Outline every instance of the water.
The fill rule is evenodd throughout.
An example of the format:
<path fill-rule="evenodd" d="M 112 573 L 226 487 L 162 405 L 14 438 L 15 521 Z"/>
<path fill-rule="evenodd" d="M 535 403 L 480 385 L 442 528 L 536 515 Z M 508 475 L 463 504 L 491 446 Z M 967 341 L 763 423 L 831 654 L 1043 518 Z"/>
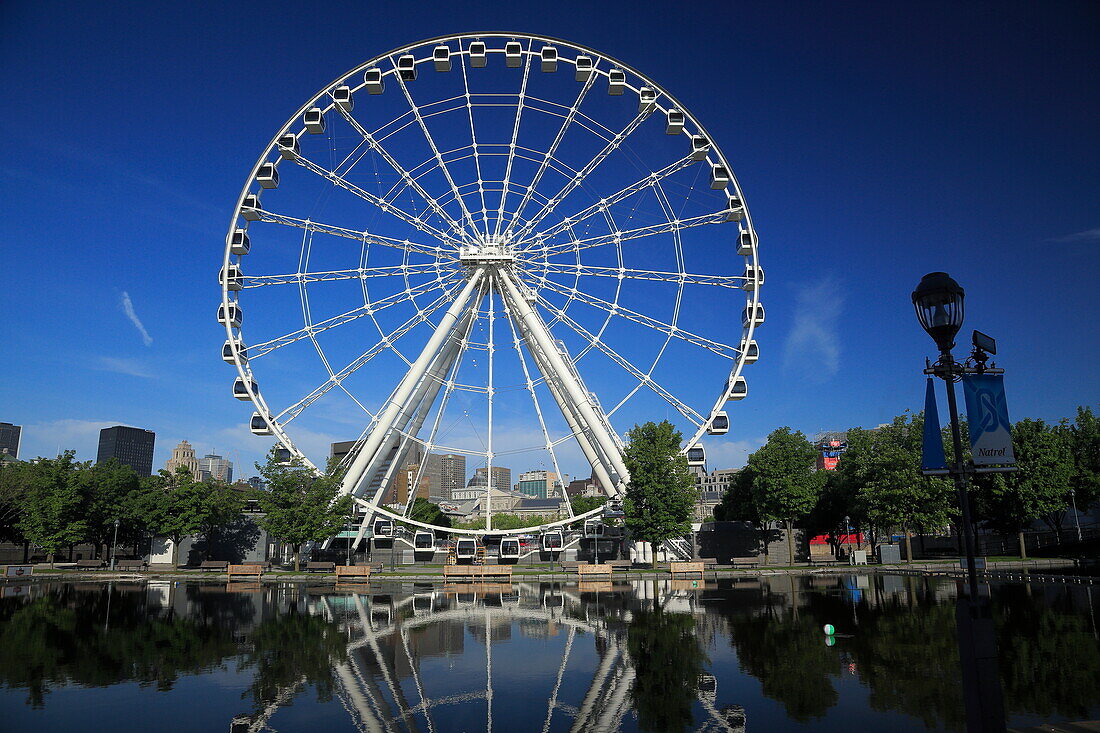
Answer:
<path fill-rule="evenodd" d="M 514 731 L 621 730 L 847 731 L 961 730 L 965 721 L 956 635 L 955 581 L 908 576 L 816 576 L 730 579 L 722 582 L 654 581 L 566 584 L 526 582 L 474 590 L 406 583 L 344 589 L 304 583 L 218 585 L 156 581 L 109 584 L 53 582 L 0 587 L 0 731 L 285 731 L 318 730 Z M 1016 582 L 990 585 L 1006 710 L 1012 727 L 1100 718 L 1100 642 L 1096 624 L 1100 587 L 1063 583 Z M 821 629 L 826 622 L 837 628 L 831 643 Z"/>

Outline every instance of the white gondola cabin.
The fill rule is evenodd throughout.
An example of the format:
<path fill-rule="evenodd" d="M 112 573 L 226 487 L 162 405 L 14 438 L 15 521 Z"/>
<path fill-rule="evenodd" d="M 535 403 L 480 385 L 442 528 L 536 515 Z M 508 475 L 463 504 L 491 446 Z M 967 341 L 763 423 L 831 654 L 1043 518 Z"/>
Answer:
<path fill-rule="evenodd" d="M 240 212 L 240 216 L 247 221 L 255 221 L 261 219 L 260 208 L 260 204 L 258 196 L 254 194 L 247 194 L 243 201 Z"/>
<path fill-rule="evenodd" d="M 242 228 L 236 228 L 232 234 L 230 240 L 230 253 L 236 255 L 247 255 L 250 250 L 250 242 L 246 231 Z"/>
<path fill-rule="evenodd" d="M 541 539 L 541 549 L 545 552 L 556 552 L 561 550 L 564 544 L 564 540 L 562 532 L 557 530 L 552 530 L 542 534 Z"/>
<path fill-rule="evenodd" d="M 744 209 L 741 199 L 737 196 L 731 195 L 728 199 L 726 211 L 725 221 L 729 222 L 734 221 L 741 221 L 744 217 Z"/>
<path fill-rule="evenodd" d="M 626 77 L 624 70 L 612 68 L 608 74 L 608 94 L 614 96 L 622 96 L 625 87 Z"/>
<path fill-rule="evenodd" d="M 459 561 L 476 559 L 477 551 L 477 543 L 475 539 L 469 538 L 460 538 L 456 541 L 455 548 L 455 556 Z"/>
<path fill-rule="evenodd" d="M 243 275 L 239 266 L 231 263 L 227 266 L 221 268 L 219 272 L 219 283 L 229 291 L 240 291 L 243 287 Z"/>
<path fill-rule="evenodd" d="M 223 343 L 222 354 L 222 358 L 226 363 L 233 364 L 239 363 L 243 364 L 247 364 L 247 351 L 242 341 L 239 339 L 228 339 Z"/>
<path fill-rule="evenodd" d="M 521 64 L 522 48 L 520 42 L 512 41 L 505 44 L 505 51 L 506 67 L 511 68 L 518 68 Z"/>
<path fill-rule="evenodd" d="M 605 534 L 605 525 L 601 522 L 597 520 L 585 520 L 583 527 L 583 536 L 587 539 L 601 539 Z"/>
<path fill-rule="evenodd" d="M 471 67 L 476 68 L 484 68 L 487 64 L 487 51 L 485 42 L 475 41 L 470 44 L 469 49 L 469 58 Z"/>
<path fill-rule="evenodd" d="M 724 165 L 718 164 L 714 164 L 711 170 L 711 179 L 710 188 L 715 190 L 724 188 L 729 185 L 731 178 L 728 170 Z"/>
<path fill-rule="evenodd" d="M 434 605 L 433 601 L 434 597 L 434 593 L 426 593 L 424 594 L 418 594 L 414 596 L 412 604 L 413 612 L 415 616 L 426 616 L 432 614 Z"/>
<path fill-rule="evenodd" d="M 397 66 L 399 77 L 402 81 L 408 82 L 415 81 L 417 77 L 416 60 L 412 54 L 406 54 L 399 57 Z"/>
<path fill-rule="evenodd" d="M 758 242 L 754 232 L 748 230 L 744 230 L 739 234 L 738 247 L 738 255 L 744 256 L 748 256 L 752 254 L 753 246 Z"/>
<path fill-rule="evenodd" d="M 288 133 L 283 135 L 278 139 L 277 146 L 281 157 L 286 160 L 296 160 L 300 154 L 300 148 L 298 138 L 293 134 Z"/>
<path fill-rule="evenodd" d="M 436 548 L 435 543 L 435 536 L 433 532 L 426 530 L 419 530 L 415 532 L 413 540 L 413 548 L 415 553 L 434 553 Z"/>
<path fill-rule="evenodd" d="M 520 555 L 520 542 L 518 538 L 508 537 L 501 540 L 498 553 L 498 557 L 503 560 L 519 559 Z"/>
<path fill-rule="evenodd" d="M 656 92 L 652 88 L 643 86 L 639 91 L 639 105 L 638 110 L 639 114 L 645 113 L 650 111 L 655 108 Z"/>
<path fill-rule="evenodd" d="M 235 379 L 232 390 L 233 396 L 237 399 L 243 401 L 247 401 L 251 399 L 252 395 L 259 393 L 258 386 L 256 382 L 250 378 L 247 380 L 239 376 Z"/>
<path fill-rule="evenodd" d="M 262 188 L 267 189 L 274 189 L 278 187 L 279 181 L 279 175 L 276 165 L 272 163 L 265 163 L 260 166 L 257 175 L 257 181 Z"/>
<path fill-rule="evenodd" d="M 685 119 L 684 113 L 680 110 L 674 108 L 667 111 L 666 119 L 666 134 L 671 135 L 679 135 L 683 130 Z"/>
<path fill-rule="evenodd" d="M 689 466 L 696 467 L 700 467 L 705 466 L 706 461 L 705 450 L 700 444 L 689 448 L 687 452 L 687 461 Z"/>
<path fill-rule="evenodd" d="M 272 436 L 273 432 L 266 419 L 260 412 L 254 412 L 250 420 L 250 432 L 255 435 L 262 436 Z"/>
<path fill-rule="evenodd" d="M 710 435 L 722 435 L 728 433 L 729 427 L 729 422 L 727 414 L 722 411 L 718 411 L 712 418 L 706 432 Z"/>
<path fill-rule="evenodd" d="M 434 48 L 433 53 L 433 61 L 436 72 L 449 72 L 452 67 L 450 56 L 450 48 L 445 45 L 439 45 Z"/>
<path fill-rule="evenodd" d="M 727 390 L 727 400 L 736 401 L 744 399 L 747 395 L 747 381 L 745 377 L 738 375 L 733 381 L 729 383 Z"/>
<path fill-rule="evenodd" d="M 556 48 L 551 46 L 545 46 L 540 50 L 541 66 L 542 72 L 557 72 L 558 53 Z"/>
<path fill-rule="evenodd" d="M 345 85 L 341 85 L 334 89 L 332 95 L 334 102 L 339 108 L 345 112 L 349 113 L 353 110 L 354 102 L 352 92 L 349 86 Z"/>
<path fill-rule="evenodd" d="M 750 323 L 754 326 L 758 326 L 764 323 L 765 319 L 765 312 L 762 304 L 757 303 L 754 311 L 751 306 L 746 306 L 742 313 L 742 319 L 743 327 L 748 327 Z"/>
<path fill-rule="evenodd" d="M 742 288 L 747 291 L 752 291 L 764 284 L 764 272 L 762 267 L 747 264 L 745 268 L 744 277 L 744 281 Z"/>
<path fill-rule="evenodd" d="M 240 328 L 243 320 L 243 313 L 240 307 L 234 303 L 230 303 L 227 309 L 225 305 L 219 305 L 217 318 L 219 323 L 223 325 L 229 325 L 234 328 Z"/>
<path fill-rule="evenodd" d="M 305 112 L 303 119 L 306 130 L 311 134 L 323 134 L 326 128 L 326 124 L 323 112 L 319 107 L 312 107 Z"/>
<path fill-rule="evenodd" d="M 584 55 L 578 55 L 575 61 L 575 80 L 579 82 L 587 82 L 592 75 L 593 71 L 594 63 L 591 57 Z"/>
<path fill-rule="evenodd" d="M 756 339 L 746 341 L 743 339 L 738 349 L 745 354 L 744 363 L 748 364 L 755 363 L 759 357 L 759 349 Z"/>
<path fill-rule="evenodd" d="M 294 461 L 292 453 L 289 449 L 280 446 L 274 449 L 274 461 L 277 465 L 286 466 L 292 465 Z"/>
<path fill-rule="evenodd" d="M 704 161 L 710 150 L 710 142 L 704 135 L 692 135 L 692 149 L 691 158 L 695 161 Z"/>
<path fill-rule="evenodd" d="M 395 534 L 395 530 L 394 523 L 389 518 L 378 518 L 374 520 L 372 528 L 374 537 L 382 539 L 392 539 Z"/>
<path fill-rule="evenodd" d="M 364 76 L 365 87 L 369 95 L 381 95 L 384 91 L 384 84 L 381 70 L 375 67 L 365 69 Z"/>

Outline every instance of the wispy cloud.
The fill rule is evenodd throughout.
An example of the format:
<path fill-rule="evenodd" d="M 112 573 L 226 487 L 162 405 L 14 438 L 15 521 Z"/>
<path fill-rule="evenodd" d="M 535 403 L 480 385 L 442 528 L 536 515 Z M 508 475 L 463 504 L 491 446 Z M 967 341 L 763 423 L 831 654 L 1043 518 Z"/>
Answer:
<path fill-rule="evenodd" d="M 143 365 L 135 360 L 113 357 L 103 356 L 98 359 L 97 368 L 103 371 L 113 372 L 130 376 L 145 378 L 153 378 L 155 375 Z"/>
<path fill-rule="evenodd" d="M 746 464 L 748 456 L 759 448 L 766 442 L 766 438 L 750 438 L 743 440 L 710 440 L 706 446 L 706 456 L 709 470 L 731 468 L 740 468 Z"/>
<path fill-rule="evenodd" d="M 836 375 L 839 369 L 840 350 L 838 333 L 836 327 L 844 304 L 842 292 L 836 279 L 830 276 L 813 285 L 804 287 L 796 295 L 793 326 L 786 340 L 784 355 L 784 369 L 799 371 L 805 379 L 816 382 L 822 382 Z"/>
<path fill-rule="evenodd" d="M 1100 242 L 1100 228 L 1096 228 L 1070 234 L 1049 240 L 1055 242 L 1067 243 L 1088 242 Z"/>
<path fill-rule="evenodd" d="M 135 312 L 131 299 L 127 292 L 123 290 L 120 301 L 122 308 L 126 316 L 141 335 L 144 345 L 147 347 L 151 345 L 153 341 L 147 330 Z"/>
<path fill-rule="evenodd" d="M 79 460 L 95 459 L 97 453 L 99 433 L 102 428 L 125 423 L 120 421 L 72 419 L 63 419 L 29 424 L 25 425 L 23 431 L 23 444 L 20 451 L 20 458 L 27 459 L 40 456 L 49 457 L 57 455 L 59 451 L 75 450 Z"/>

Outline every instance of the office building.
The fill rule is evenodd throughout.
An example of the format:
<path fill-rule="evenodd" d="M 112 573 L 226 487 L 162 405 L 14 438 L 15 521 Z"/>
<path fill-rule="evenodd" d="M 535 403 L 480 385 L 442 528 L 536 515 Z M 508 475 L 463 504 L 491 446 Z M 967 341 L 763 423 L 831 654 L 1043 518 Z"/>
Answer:
<path fill-rule="evenodd" d="M 497 466 L 492 467 L 492 488 L 504 492 L 508 492 L 512 491 L 511 478 L 511 470 L 508 468 Z M 474 475 L 467 484 L 467 488 L 484 487 L 489 483 L 487 479 L 488 474 L 487 467 L 480 467 L 475 470 Z"/>
<path fill-rule="evenodd" d="M 514 489 L 532 498 L 543 499 L 555 497 L 561 497 L 564 493 L 562 480 L 555 472 L 543 470 L 522 472 Z M 563 478 L 568 484 L 568 475 Z"/>
<path fill-rule="evenodd" d="M 198 478 L 203 481 L 220 481 L 231 484 L 233 475 L 233 463 L 222 456 L 210 453 L 206 455 L 198 461 L 199 465 L 199 473 Z"/>
<path fill-rule="evenodd" d="M 409 501 L 409 494 L 413 493 L 413 499 L 418 498 L 428 499 L 430 495 L 430 481 L 426 475 L 421 475 L 417 483 L 417 475 L 420 468 L 418 464 L 407 464 L 400 469 L 395 476 L 393 492 L 396 496 L 396 502 L 403 506 Z M 416 482 L 417 488 L 414 493 L 408 488 Z"/>
<path fill-rule="evenodd" d="M 246 482 L 249 487 L 255 490 L 262 490 L 267 488 L 267 484 L 261 476 L 252 476 Z"/>
<path fill-rule="evenodd" d="M 199 477 L 199 463 L 194 450 L 189 441 L 183 440 L 173 449 L 172 456 L 166 461 L 165 470 L 173 475 L 179 467 L 186 468 L 193 477 Z"/>
<path fill-rule="evenodd" d="M 455 492 L 463 488 L 465 484 L 466 468 L 466 456 L 457 454 L 430 454 L 427 458 L 425 473 L 428 479 L 431 496 L 441 500 L 451 500 Z"/>
<path fill-rule="evenodd" d="M 151 476 L 155 438 L 155 432 L 148 430 L 124 426 L 114 426 L 101 430 L 97 455 L 97 463 L 102 463 L 113 458 L 125 465 L 132 467 L 139 476 Z"/>
<path fill-rule="evenodd" d="M 13 458 L 18 458 L 21 439 L 21 426 L 11 424 L 11 423 L 0 422 L 0 454 L 6 454 Z"/>

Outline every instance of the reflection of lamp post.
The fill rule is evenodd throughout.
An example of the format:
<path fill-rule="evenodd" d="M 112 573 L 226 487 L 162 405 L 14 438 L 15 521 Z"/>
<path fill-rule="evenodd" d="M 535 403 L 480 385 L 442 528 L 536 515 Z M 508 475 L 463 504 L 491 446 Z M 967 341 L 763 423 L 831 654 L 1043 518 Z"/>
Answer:
<path fill-rule="evenodd" d="M 920 324 L 936 343 L 941 355 L 934 367 L 933 373 L 946 381 L 954 454 L 953 465 L 950 470 L 958 491 L 965 542 L 968 578 L 971 598 L 977 600 L 978 594 L 975 560 L 975 546 L 972 528 L 967 487 L 967 475 L 963 461 L 962 444 L 954 384 L 963 375 L 963 366 L 954 361 L 951 350 L 955 345 L 954 338 L 963 323 L 965 291 L 950 276 L 942 272 L 934 272 L 924 276 L 911 296 Z"/>
<path fill-rule="evenodd" d="M 1069 492 L 1075 520 L 1077 532 L 1078 542 L 1082 542 L 1082 533 L 1080 525 L 1079 518 L 1075 502 L 1075 490 L 1071 488 Z"/>
<path fill-rule="evenodd" d="M 116 518 L 113 523 L 114 527 L 114 536 L 111 548 L 111 560 L 110 567 L 112 571 L 115 569 L 116 562 L 115 558 L 116 554 L 117 538 L 118 529 L 120 524 L 120 520 Z"/>

